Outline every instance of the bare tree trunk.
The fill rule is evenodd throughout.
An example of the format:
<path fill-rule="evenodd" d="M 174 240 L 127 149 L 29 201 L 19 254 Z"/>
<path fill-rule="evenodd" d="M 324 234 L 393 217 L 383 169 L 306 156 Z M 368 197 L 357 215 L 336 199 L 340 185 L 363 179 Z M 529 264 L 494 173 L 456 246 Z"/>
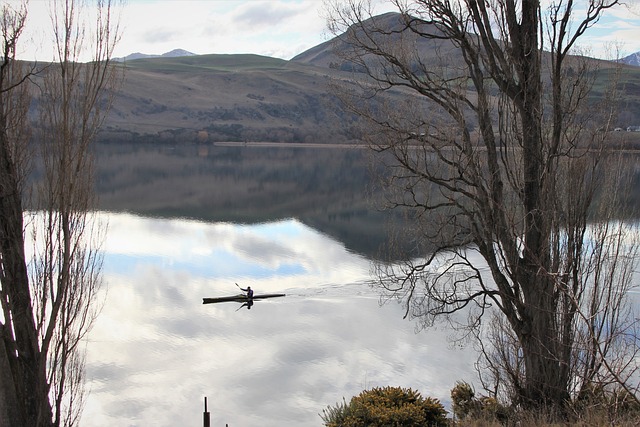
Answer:
<path fill-rule="evenodd" d="M 4 338 L 0 342 L 0 379 L 3 385 L 0 389 L 0 426 L 5 427 L 24 425 L 18 407 L 17 396 L 15 392 L 15 386 L 12 373 L 14 372 L 10 365 L 10 360 L 11 356 L 7 351 Z"/>
<path fill-rule="evenodd" d="M 3 364 L 12 368 L 2 373 L 13 375 L 2 383 L 11 402 L 18 403 L 20 418 L 24 419 L 24 425 L 36 425 L 34 417 L 26 418 L 27 414 L 37 414 L 37 396 L 26 391 L 38 390 L 37 365 L 38 349 L 33 316 L 28 289 L 28 278 L 25 260 L 22 226 L 21 192 L 17 188 L 16 170 L 9 154 L 7 136 L 0 133 L 0 216 L 0 252 L 2 256 L 1 280 L 2 284 L 2 304 L 6 314 L 1 326 L 1 330 L 4 350 L 2 356 L 7 359 Z M 11 319 L 7 318 L 7 313 L 11 313 Z"/>
<path fill-rule="evenodd" d="M 0 67 L 0 262 L 0 280 L 2 287 L 2 306 L 4 317 L 0 326 L 0 330 L 3 341 L 3 364 L 10 367 L 10 371 L 3 371 L 5 376 L 12 375 L 11 379 L 7 378 L 6 387 L 3 380 L 4 394 L 10 402 L 16 403 L 15 411 L 7 415 L 16 421 L 16 425 L 34 426 L 47 425 L 51 410 L 48 401 L 48 389 L 45 372 L 41 368 L 41 359 L 33 314 L 24 246 L 22 198 L 24 194 L 22 185 L 26 174 L 24 159 L 26 147 L 26 116 L 29 98 L 25 82 L 32 70 L 27 69 L 15 60 L 16 45 L 23 28 L 26 16 L 26 8 L 14 9 L 4 4 L 2 11 L 3 58 Z"/>
<path fill-rule="evenodd" d="M 617 219 L 612 208 L 620 203 L 619 183 L 605 179 L 609 160 L 605 155 L 607 131 L 611 126 L 612 113 L 606 97 L 596 102 L 588 97 L 597 71 L 587 57 L 572 57 L 578 38 L 609 9 L 619 5 L 617 0 L 591 0 L 580 10 L 570 2 L 553 2 L 543 7 L 538 0 L 488 2 L 460 1 L 392 1 L 401 13 L 372 18 L 366 1 L 335 2 L 330 7 L 329 27 L 337 34 L 336 55 L 357 72 L 344 84 L 334 86 L 347 107 L 366 121 L 364 135 L 375 150 L 391 154 L 390 207 L 408 209 L 416 220 L 414 233 L 428 251 L 421 260 L 413 258 L 403 264 L 379 263 L 380 286 L 386 294 L 404 301 L 407 315 L 423 318 L 425 325 L 460 314 L 469 322 L 456 325 L 468 329 L 479 328 L 484 314 L 499 311 L 500 337 L 506 348 L 494 348 L 491 371 L 508 384 L 512 400 L 523 407 L 564 412 L 569 401 L 577 396 L 575 384 L 631 377 L 635 352 L 619 331 L 635 321 L 625 310 L 622 300 L 631 280 L 628 273 L 637 251 L 637 237 L 630 233 L 628 242 L 613 239 L 607 250 L 617 263 L 598 257 L 599 243 L 591 243 L 589 232 Z M 610 363 L 616 344 L 626 348 L 625 363 Z M 613 228 L 598 235 L 599 241 L 610 241 L 617 232 Z M 470 256 L 480 253 L 482 264 Z M 616 196 L 605 201 L 601 194 Z"/>
<path fill-rule="evenodd" d="M 564 358 L 558 341 L 554 298 L 550 289 L 542 290 L 540 285 L 535 291 L 525 295 L 530 309 L 525 315 L 529 318 L 524 328 L 530 328 L 530 333 L 523 333 L 520 340 L 525 364 L 525 382 L 522 394 L 523 403 L 525 407 L 533 407 L 538 406 L 552 408 L 560 403 L 569 401 L 567 370 L 562 367 L 570 362 Z"/>

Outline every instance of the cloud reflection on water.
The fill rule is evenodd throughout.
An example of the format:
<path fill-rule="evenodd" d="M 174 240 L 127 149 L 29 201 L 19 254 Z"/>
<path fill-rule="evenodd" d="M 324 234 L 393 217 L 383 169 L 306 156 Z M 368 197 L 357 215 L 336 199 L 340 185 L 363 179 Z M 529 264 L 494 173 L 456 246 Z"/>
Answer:
<path fill-rule="evenodd" d="M 252 226 L 173 219 L 154 219 L 125 214 L 107 214 L 110 227 L 105 246 L 105 278 L 109 285 L 105 307 L 91 335 L 87 365 L 91 391 L 81 425 L 87 427 L 111 425 L 146 426 L 202 425 L 203 398 L 207 395 L 213 425 L 248 426 L 320 426 L 322 409 L 369 387 L 391 385 L 412 387 L 427 395 L 445 399 L 457 379 L 473 380 L 472 354 L 450 348 L 443 333 L 430 331 L 414 334 L 414 323 L 402 320 L 401 308 L 395 304 L 379 307 L 376 292 L 369 287 L 369 260 L 347 251 L 343 245 L 294 220 Z M 237 304 L 202 305 L 202 297 L 237 293 L 234 283 L 251 286 L 259 292 L 286 291 L 287 298 L 257 302 L 252 309 L 236 311 Z"/>

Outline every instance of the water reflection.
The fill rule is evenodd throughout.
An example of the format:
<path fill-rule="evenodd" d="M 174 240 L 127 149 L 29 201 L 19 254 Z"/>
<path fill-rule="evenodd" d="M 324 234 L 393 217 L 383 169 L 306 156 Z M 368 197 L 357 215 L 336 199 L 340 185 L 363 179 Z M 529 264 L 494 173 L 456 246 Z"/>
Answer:
<path fill-rule="evenodd" d="M 448 400 L 449 390 L 457 379 L 473 379 L 471 352 L 450 348 L 444 332 L 433 330 L 415 335 L 415 325 L 402 319 L 401 307 L 392 304 L 379 307 L 377 294 L 369 285 L 369 260 L 346 249 L 344 245 L 292 219 L 250 226 L 179 219 L 151 219 L 129 214 L 106 214 L 110 227 L 105 247 L 105 277 L 109 285 L 104 308 L 91 335 L 87 362 L 90 392 L 82 422 L 85 427 L 112 425 L 202 425 L 203 396 L 208 396 L 212 425 L 249 426 L 320 426 L 319 412 L 325 407 L 373 386 L 396 385 L 418 389 L 424 394 Z M 256 303 L 250 310 L 237 311 L 235 305 L 202 305 L 202 297 L 237 294 L 236 282 L 241 286 L 250 285 L 257 293 L 285 293 L 288 297 Z"/>
<path fill-rule="evenodd" d="M 97 189 L 102 210 L 125 211 L 151 216 L 195 218 L 213 222 L 222 222 L 256 224 L 279 221 L 292 217 L 343 242 L 352 250 L 370 257 L 376 256 L 387 237 L 386 223 L 392 218 L 389 213 L 380 211 L 382 194 L 376 189 L 372 177 L 371 152 L 365 149 L 351 148 L 335 148 L 206 146 L 206 152 L 199 151 L 203 146 L 193 145 L 103 143 L 96 145 L 97 167 Z"/>

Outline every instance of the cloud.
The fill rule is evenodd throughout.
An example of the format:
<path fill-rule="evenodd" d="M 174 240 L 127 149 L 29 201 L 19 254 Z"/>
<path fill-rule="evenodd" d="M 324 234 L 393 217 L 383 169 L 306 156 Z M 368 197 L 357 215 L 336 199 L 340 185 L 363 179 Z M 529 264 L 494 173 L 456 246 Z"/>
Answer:
<path fill-rule="evenodd" d="M 624 5 L 621 4 L 604 12 L 599 20 L 592 25 L 578 40 L 578 45 L 582 49 L 584 54 L 604 59 L 615 59 L 618 55 L 625 56 L 640 50 L 640 5 Z M 576 19 L 585 17 L 587 12 L 583 9 L 578 9 L 576 13 Z"/>
<path fill-rule="evenodd" d="M 302 19 L 308 9 L 308 5 L 269 1 L 259 2 L 246 2 L 245 5 L 233 19 L 240 30 L 248 27 L 252 29 L 269 27 L 273 29 L 280 26 L 289 27 L 295 23 L 296 19 Z"/>
<path fill-rule="evenodd" d="M 182 38 L 182 33 L 183 32 L 164 28 L 155 28 L 144 31 L 140 36 L 140 40 L 145 43 L 154 44 L 170 42 Z"/>
<path fill-rule="evenodd" d="M 88 399 L 82 425 L 88 427 L 106 425 L 197 425 L 201 420 L 203 396 L 208 396 L 213 425 L 317 425 L 322 409 L 372 386 L 395 385 L 414 388 L 430 396 L 445 397 L 456 379 L 473 380 L 472 353 L 450 350 L 445 334 L 434 331 L 415 335 L 413 323 L 403 320 L 400 305 L 379 306 L 376 291 L 362 284 L 369 276 L 368 261 L 345 250 L 344 246 L 295 220 L 252 226 L 240 226 L 193 221 L 143 218 L 125 214 L 108 214 L 111 230 L 105 249 L 119 253 L 117 258 L 106 257 L 107 302 L 90 337 L 87 364 L 92 392 Z M 252 309 L 236 311 L 237 304 L 201 305 L 201 297 L 236 293 L 233 282 L 247 268 L 272 269 L 272 274 L 263 278 L 253 277 L 250 285 L 259 291 L 288 288 L 286 298 L 257 302 Z M 199 266 L 202 261 L 189 250 L 192 245 L 211 247 L 207 260 L 215 266 L 221 256 L 227 268 L 225 275 L 211 277 Z M 108 264 L 124 256 L 143 264 L 122 274 Z M 292 262 L 305 266 L 303 272 L 286 273 L 277 269 Z M 269 252 L 269 241 L 276 249 L 262 260 L 260 253 Z M 147 251 L 157 256 L 148 265 Z M 173 258 L 181 262 L 161 262 Z"/>
<path fill-rule="evenodd" d="M 251 53 L 272 56 L 287 59 L 323 41 L 321 34 L 324 28 L 324 22 L 319 16 L 317 10 L 321 3 L 313 1 L 291 2 L 277 1 L 172 1 L 131 2 L 123 11 L 124 31 L 121 43 L 116 48 L 116 56 L 124 56 L 135 51 L 158 54 L 177 48 L 182 48 L 198 54 L 221 53 Z M 148 19 L 151 14 L 154 19 Z"/>
<path fill-rule="evenodd" d="M 287 1 L 222 0 L 210 1 L 155 0 L 143 1 L 130 0 L 126 6 L 117 12 L 121 17 L 122 38 L 113 55 L 117 57 L 136 52 L 151 54 L 161 54 L 177 48 L 181 48 L 199 54 L 226 53 L 251 53 L 288 59 L 326 40 L 326 25 L 323 15 L 323 3 L 315 0 Z M 605 15 L 581 41 L 582 45 L 594 45 L 593 55 L 605 55 L 607 50 L 601 46 L 612 41 L 623 42 L 624 51 L 630 53 L 640 50 L 640 31 L 638 27 L 640 5 L 633 4 L 628 7 L 622 6 L 608 10 Z M 53 57 L 48 6 L 47 1 L 31 1 L 29 5 L 28 27 L 19 47 L 20 58 L 49 60 Z M 383 3 L 376 1 L 376 14 L 396 9 L 387 2 Z"/>

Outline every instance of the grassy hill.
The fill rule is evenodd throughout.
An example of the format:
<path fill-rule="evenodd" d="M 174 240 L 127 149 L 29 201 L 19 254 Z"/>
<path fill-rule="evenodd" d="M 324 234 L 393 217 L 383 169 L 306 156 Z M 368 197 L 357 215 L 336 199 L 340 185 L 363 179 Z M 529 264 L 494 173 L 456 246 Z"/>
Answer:
<path fill-rule="evenodd" d="M 341 104 L 332 94 L 330 85 L 339 82 L 351 84 L 366 80 L 366 75 L 358 72 L 358 67 L 341 56 L 350 48 L 337 37 L 306 51 L 289 61 L 257 55 L 207 55 L 149 58 L 133 60 L 117 65 L 123 67 L 124 77 L 112 110 L 105 123 L 101 137 L 106 140 L 139 141 L 198 141 L 203 142 L 234 141 L 238 142 L 255 141 L 306 143 L 315 142 L 347 142 L 358 138 L 357 118 L 343 109 Z M 623 66 L 619 90 L 621 95 L 619 120 L 615 127 L 640 126 L 640 67 Z M 445 58 L 449 66 L 455 66 L 462 60 L 446 41 L 425 40 L 416 37 L 412 42 L 424 62 Z M 616 64 L 598 60 L 599 69 L 593 94 L 595 99 L 603 95 L 605 87 L 614 75 Z M 389 13 L 375 17 L 376 24 L 392 28 L 399 25 L 398 14 Z"/>
<path fill-rule="evenodd" d="M 330 93 L 328 85 L 336 71 L 295 62 L 255 55 L 203 55 L 177 58 L 154 58 L 129 61 L 124 66 L 124 79 L 104 128 L 103 137 L 126 140 L 144 139 L 218 141 L 240 141 L 315 142 L 319 140 L 342 141 L 350 138 L 346 131 L 352 119 L 340 109 L 337 101 Z"/>

